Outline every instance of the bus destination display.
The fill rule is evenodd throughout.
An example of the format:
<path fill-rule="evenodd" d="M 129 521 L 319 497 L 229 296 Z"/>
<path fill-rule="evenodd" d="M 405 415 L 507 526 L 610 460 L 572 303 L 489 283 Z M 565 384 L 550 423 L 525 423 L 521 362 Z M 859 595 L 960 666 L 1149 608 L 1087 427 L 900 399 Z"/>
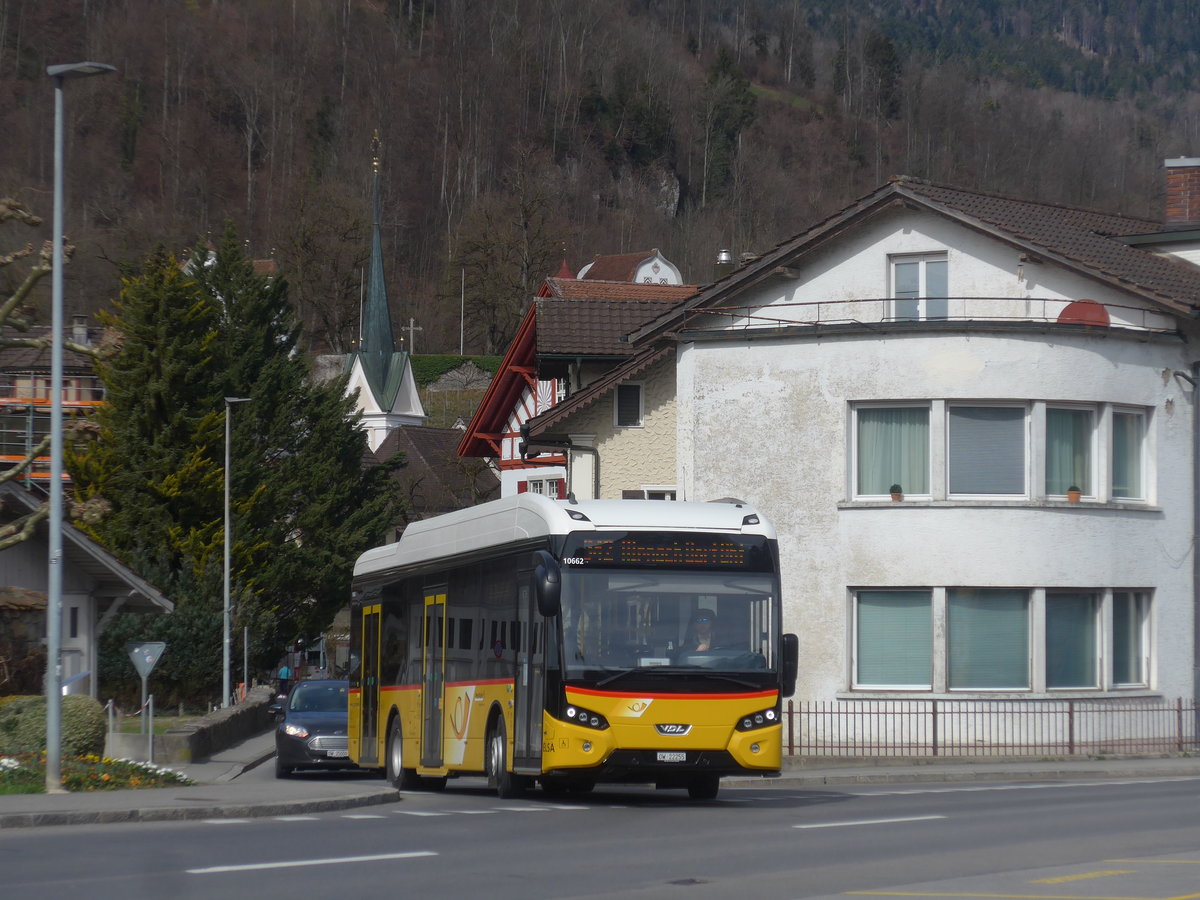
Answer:
<path fill-rule="evenodd" d="M 748 571 L 770 571 L 771 565 L 766 539 L 760 536 L 736 536 L 711 534 L 644 532 L 627 532 L 615 534 L 572 534 L 563 552 L 563 565 L 626 568 L 664 567 L 671 568 L 725 569 Z"/>

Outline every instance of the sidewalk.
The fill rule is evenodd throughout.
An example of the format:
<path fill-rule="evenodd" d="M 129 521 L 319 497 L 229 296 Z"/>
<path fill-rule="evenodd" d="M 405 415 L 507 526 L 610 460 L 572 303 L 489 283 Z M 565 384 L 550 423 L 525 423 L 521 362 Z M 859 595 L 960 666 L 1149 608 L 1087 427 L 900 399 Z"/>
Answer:
<path fill-rule="evenodd" d="M 238 778 L 257 765 L 269 765 L 274 753 L 274 732 L 268 732 L 222 752 L 206 762 L 179 768 L 197 784 L 170 788 L 82 793 L 0 795 L 0 829 L 56 825 L 246 817 L 311 813 L 399 802 L 402 796 L 383 780 L 366 775 L 348 777 Z M 1054 760 L 893 758 L 859 759 L 785 758 L 782 776 L 772 779 L 732 777 L 723 780 L 729 788 L 773 787 L 812 788 L 859 784 L 900 784 L 974 782 L 1076 782 L 1086 780 L 1157 778 L 1200 778 L 1200 757 L 1156 757 Z"/>
<path fill-rule="evenodd" d="M 310 813 L 367 806 L 399 801 L 401 795 L 384 780 L 367 775 L 240 779 L 240 775 L 261 764 L 270 765 L 274 752 L 274 731 L 270 731 L 223 751 L 206 762 L 174 767 L 196 783 L 191 786 L 78 793 L 0 795 L 0 829 L 38 826 L 261 816 Z"/>

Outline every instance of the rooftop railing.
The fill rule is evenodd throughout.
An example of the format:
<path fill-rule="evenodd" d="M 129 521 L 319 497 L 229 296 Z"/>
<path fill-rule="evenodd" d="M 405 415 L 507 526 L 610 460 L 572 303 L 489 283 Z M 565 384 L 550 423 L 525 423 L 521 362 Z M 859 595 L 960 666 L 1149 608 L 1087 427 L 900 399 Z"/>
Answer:
<path fill-rule="evenodd" d="M 1102 303 L 1088 299 L 988 297 L 959 297 L 955 298 L 867 298 L 750 304 L 689 310 L 685 314 L 680 331 L 736 330 L 763 331 L 802 327 L 860 327 L 865 329 L 903 323 L 955 323 L 989 325 L 1027 323 L 1043 325 L 1085 326 L 1173 334 L 1177 329 L 1171 317 L 1161 312 L 1140 307 Z"/>

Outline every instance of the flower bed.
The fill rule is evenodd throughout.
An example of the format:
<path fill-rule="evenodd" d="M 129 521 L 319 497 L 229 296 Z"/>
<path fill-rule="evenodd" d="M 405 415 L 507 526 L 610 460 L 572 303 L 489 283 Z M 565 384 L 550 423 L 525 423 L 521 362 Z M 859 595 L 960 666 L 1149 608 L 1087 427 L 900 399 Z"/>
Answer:
<path fill-rule="evenodd" d="M 77 792 L 139 788 L 152 788 L 192 784 L 189 779 L 177 772 L 147 763 L 89 755 L 82 757 L 65 758 L 61 760 L 61 784 L 67 791 Z M 45 791 L 45 753 L 31 753 L 0 757 L 0 794 L 40 793 Z"/>

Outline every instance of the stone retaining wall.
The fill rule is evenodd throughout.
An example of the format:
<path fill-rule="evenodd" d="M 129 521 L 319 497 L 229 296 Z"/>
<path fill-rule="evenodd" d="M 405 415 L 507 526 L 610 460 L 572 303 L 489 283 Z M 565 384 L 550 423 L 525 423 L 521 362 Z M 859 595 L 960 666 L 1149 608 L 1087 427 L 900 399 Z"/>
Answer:
<path fill-rule="evenodd" d="M 245 701 L 235 706 L 219 709 L 184 725 L 172 729 L 154 738 L 153 762 L 167 765 L 182 765 L 205 760 L 227 748 L 268 730 L 272 724 L 267 710 L 275 694 L 267 685 L 250 689 Z M 105 756 L 144 761 L 148 759 L 149 743 L 146 735 L 108 733 L 106 740 Z"/>

